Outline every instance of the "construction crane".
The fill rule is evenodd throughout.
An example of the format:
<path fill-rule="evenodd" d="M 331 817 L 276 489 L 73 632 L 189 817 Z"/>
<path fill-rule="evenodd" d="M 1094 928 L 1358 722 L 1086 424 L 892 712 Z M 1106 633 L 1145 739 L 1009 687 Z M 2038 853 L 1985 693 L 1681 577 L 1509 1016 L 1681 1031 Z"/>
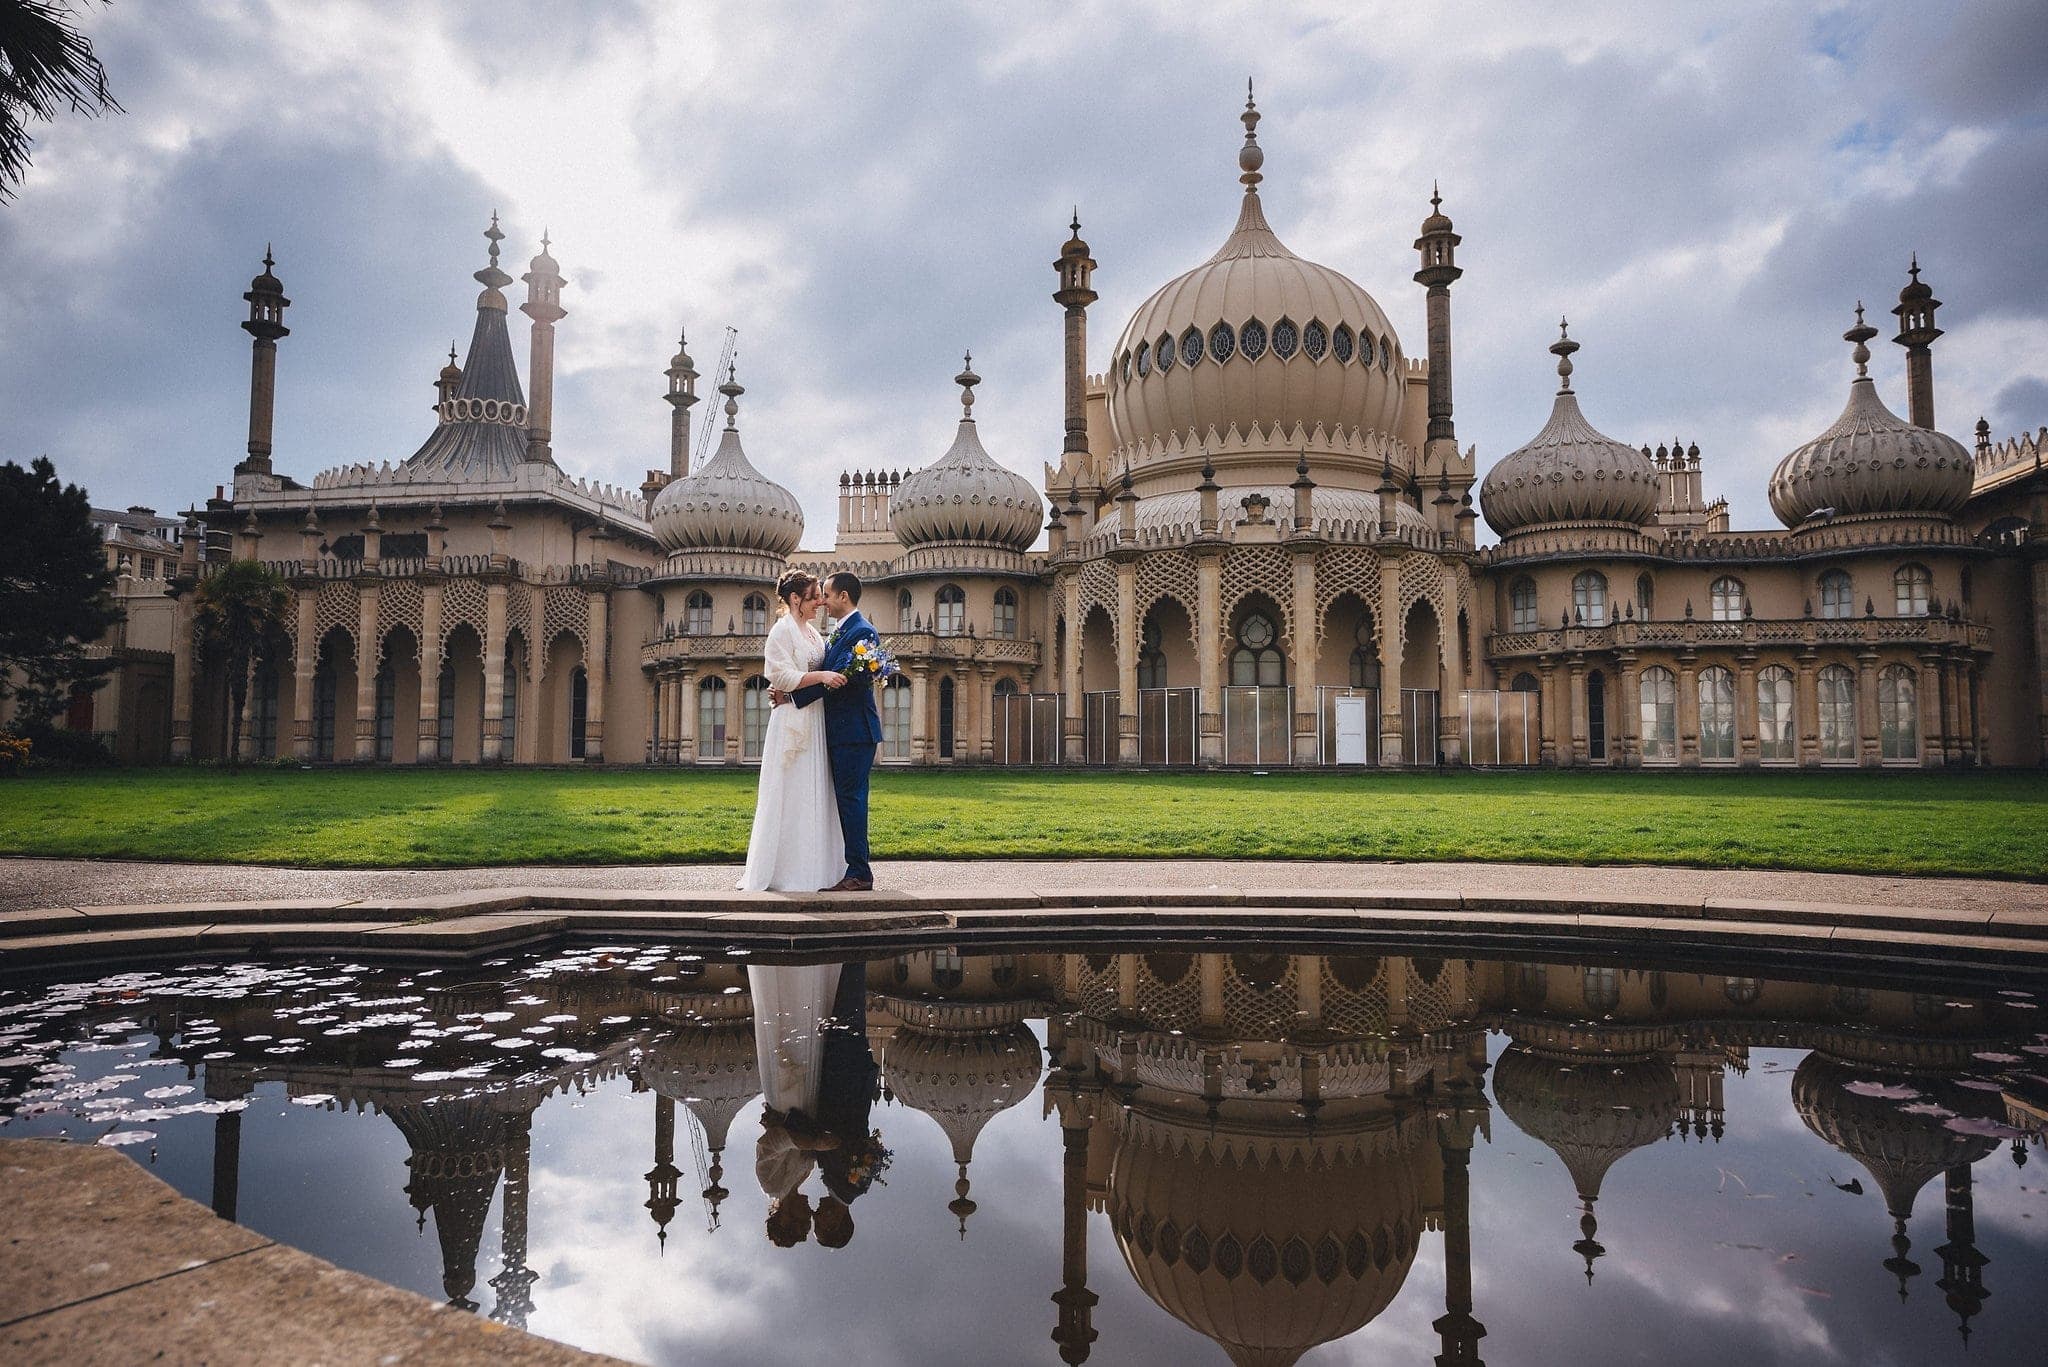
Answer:
<path fill-rule="evenodd" d="M 690 468 L 696 470 L 701 468 L 717 424 L 715 414 L 708 414 L 698 433 Z M 735 357 L 737 334 L 736 328 L 729 326 L 725 330 L 724 346 L 714 376 L 728 373 Z"/>

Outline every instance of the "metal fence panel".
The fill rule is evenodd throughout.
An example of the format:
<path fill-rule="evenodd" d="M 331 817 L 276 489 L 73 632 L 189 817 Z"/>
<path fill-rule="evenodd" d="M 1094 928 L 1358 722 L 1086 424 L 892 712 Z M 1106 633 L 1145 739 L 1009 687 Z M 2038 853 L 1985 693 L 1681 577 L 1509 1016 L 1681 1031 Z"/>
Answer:
<path fill-rule="evenodd" d="M 1471 690 L 1463 693 L 1466 764 L 1484 767 L 1535 766 L 1540 755 L 1539 700 L 1537 693 L 1524 691 Z"/>
<path fill-rule="evenodd" d="M 1084 762 L 1091 765 L 1108 765 L 1116 762 L 1119 693 L 1112 691 L 1100 691 L 1083 694 Z"/>
<path fill-rule="evenodd" d="M 1233 686 L 1223 689 L 1224 719 L 1224 759 L 1227 764 L 1262 766 L 1291 764 L 1291 737 L 1292 687 Z"/>
<path fill-rule="evenodd" d="M 1439 694 L 1437 690 L 1402 689 L 1402 733 L 1404 762 L 1410 767 L 1436 767 L 1440 762 L 1438 738 L 1439 709 Z"/>
<path fill-rule="evenodd" d="M 1139 717 L 1140 761 L 1146 765 L 1193 765 L 1196 760 L 1196 688 L 1158 688 L 1139 690 Z"/>

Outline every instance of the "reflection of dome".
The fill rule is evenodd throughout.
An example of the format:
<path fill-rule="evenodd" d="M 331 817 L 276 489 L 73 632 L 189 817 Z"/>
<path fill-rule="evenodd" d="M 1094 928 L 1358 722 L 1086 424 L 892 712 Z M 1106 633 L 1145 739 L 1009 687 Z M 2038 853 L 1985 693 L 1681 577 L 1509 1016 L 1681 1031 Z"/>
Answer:
<path fill-rule="evenodd" d="M 655 1092 L 683 1103 L 705 1128 L 707 1149 L 723 1150 L 731 1121 L 761 1090 L 752 1024 L 744 1020 L 703 1027 L 686 1027 L 650 1048 L 640 1068 Z"/>
<path fill-rule="evenodd" d="M 1986 1104 L 1970 1089 L 1957 1088 L 1937 1077 L 1905 1073 L 1882 1073 L 1814 1052 L 1804 1058 L 1793 1075 L 1792 1098 L 1800 1117 L 1814 1134 L 1852 1158 L 1872 1176 L 1893 1219 L 1901 1221 L 1911 1216 L 1916 1196 L 1926 1183 L 1951 1166 L 1973 1163 L 1998 1147 L 1995 1139 L 1955 1133 L 1944 1126 L 1944 1116 L 1912 1113 L 1901 1109 L 1916 1098 L 1875 1096 L 1848 1090 L 1849 1083 L 1889 1084 L 1919 1093 L 1919 1102 L 1931 1102 L 1951 1113 L 1988 1113 Z"/>
<path fill-rule="evenodd" d="M 1961 443 L 1935 430 L 1920 428 L 1890 412 L 1864 370 L 1870 353 L 1864 343 L 1877 332 L 1862 322 L 1860 305 L 1857 324 L 1844 337 L 1855 342 L 1858 368 L 1845 409 L 1830 427 L 1786 456 L 1772 474 L 1768 489 L 1773 509 L 1788 527 L 1796 527 L 1827 509 L 1832 517 L 1883 514 L 1945 516 L 1961 510 L 1973 486 L 1973 461 Z"/>
<path fill-rule="evenodd" d="M 737 396 L 745 391 L 731 378 L 719 390 L 726 395 L 727 424 L 713 458 L 684 478 L 667 483 L 656 498 L 649 515 L 655 537 L 670 552 L 730 550 L 759 553 L 779 559 L 796 549 L 805 525 L 797 500 L 782 486 L 762 475 L 748 460 L 736 429 Z"/>
<path fill-rule="evenodd" d="M 968 1197 L 967 1165 L 972 1161 L 973 1146 L 982 1129 L 997 1115 L 1032 1094 L 1043 1068 L 1037 1037 L 1021 1022 L 993 1031 L 940 1034 L 905 1028 L 898 1031 L 885 1048 L 883 1061 L 889 1092 L 906 1106 L 930 1115 L 947 1135 L 958 1171 L 955 1200 L 949 1208 L 960 1219 L 963 1236 L 966 1217 L 976 1209 Z"/>
<path fill-rule="evenodd" d="M 936 543 L 990 545 L 1021 552 L 1037 538 L 1044 506 L 1028 480 L 996 463 L 982 447 L 971 412 L 972 386 L 980 381 L 969 365 L 955 380 L 962 385 L 964 411 L 951 448 L 933 464 L 904 478 L 891 499 L 891 528 L 906 548 Z"/>
<path fill-rule="evenodd" d="M 1560 356 L 1558 371 L 1563 380 L 1548 421 L 1536 437 L 1495 464 L 1481 485 L 1481 506 L 1489 525 L 1502 536 L 1556 524 L 1606 523 L 1636 529 L 1653 517 L 1659 497 L 1655 465 L 1640 451 L 1600 433 L 1586 420 L 1570 387 L 1571 355 L 1579 345 L 1564 336 L 1549 349 Z"/>
<path fill-rule="evenodd" d="M 1157 1118 L 1141 1109 L 1130 1112 L 1110 1173 L 1108 1207 L 1115 1237 L 1136 1282 L 1162 1309 L 1219 1344 L 1236 1364 L 1291 1364 L 1312 1347 L 1353 1333 L 1379 1315 L 1398 1293 L 1413 1260 L 1423 1226 L 1419 1150 L 1347 1142 L 1337 1136 L 1295 1139 L 1289 1156 L 1275 1155 L 1257 1140 L 1211 1135 L 1207 1126 Z"/>
<path fill-rule="evenodd" d="M 1212 430 L 1219 436 L 1300 425 L 1319 442 L 1335 443 L 1356 432 L 1393 434 L 1397 429 L 1406 375 L 1393 327 L 1371 295 L 1340 272 L 1298 257 L 1281 242 L 1266 221 L 1257 188 L 1262 154 L 1251 131 L 1260 116 L 1247 104 L 1247 144 L 1239 156 L 1246 190 L 1236 227 L 1211 259 L 1162 285 L 1135 312 L 1111 354 L 1107 406 L 1119 447 L 1207 441 Z"/>
<path fill-rule="evenodd" d="M 1499 1107 L 1520 1130 L 1554 1150 L 1567 1169 L 1582 1200 L 1596 1200 L 1607 1171 L 1624 1155 L 1667 1137 L 1676 1121 L 1680 1096 L 1677 1078 L 1668 1060 L 1662 1057 L 1613 1061 L 1599 1057 L 1568 1060 L 1515 1045 L 1503 1052 L 1494 1068 L 1494 1094 Z"/>

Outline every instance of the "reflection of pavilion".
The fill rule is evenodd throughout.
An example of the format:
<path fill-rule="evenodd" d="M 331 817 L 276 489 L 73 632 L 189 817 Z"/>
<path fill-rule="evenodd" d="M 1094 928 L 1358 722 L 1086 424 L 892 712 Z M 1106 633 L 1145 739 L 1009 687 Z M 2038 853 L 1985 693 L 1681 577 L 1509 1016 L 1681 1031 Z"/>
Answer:
<path fill-rule="evenodd" d="M 675 1107 L 680 1101 L 702 1129 L 707 1155 L 702 1196 L 710 1226 L 717 1227 L 719 1206 L 730 1192 L 722 1186 L 723 1156 L 733 1118 L 761 1092 L 750 1011 L 742 1015 L 729 1006 L 726 1016 L 680 1025 L 672 1035 L 652 1047 L 640 1066 L 641 1080 L 655 1092 L 655 1166 L 646 1174 L 650 1195 L 646 1205 L 656 1223 L 658 1240 L 665 1246 L 668 1225 L 678 1207 L 677 1184 L 681 1174 L 674 1162 Z M 732 996 L 722 1001 L 747 1005 L 745 996 Z"/>
<path fill-rule="evenodd" d="M 1160 1308 L 1218 1343 L 1237 1364 L 1291 1364 L 1313 1346 L 1349 1335 L 1379 1315 L 1401 1290 L 1426 1228 L 1443 1229 L 1447 1256 L 1446 1314 L 1437 1321 L 1444 1363 L 1477 1363 L 1482 1326 L 1471 1314 L 1467 1163 L 1472 1135 L 1485 1119 L 1483 1031 L 1462 1025 L 1471 986 L 1464 964 L 1354 956 L 1156 953 L 1064 957 L 1060 995 L 1083 1008 L 1051 1021 L 1051 1048 L 1059 1064 L 1046 1089 L 1064 1136 L 1064 1273 L 1055 1338 L 1067 1363 L 1085 1361 L 1096 1335 L 1086 1281 L 1086 1210 L 1102 1210 L 1135 1281 Z"/>

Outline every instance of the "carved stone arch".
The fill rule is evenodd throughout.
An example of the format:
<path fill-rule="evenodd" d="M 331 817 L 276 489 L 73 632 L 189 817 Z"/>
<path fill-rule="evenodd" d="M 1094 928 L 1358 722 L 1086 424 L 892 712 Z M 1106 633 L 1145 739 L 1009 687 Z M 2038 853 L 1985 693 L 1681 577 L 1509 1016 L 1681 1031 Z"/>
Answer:
<path fill-rule="evenodd" d="M 1444 569 L 1441 561 L 1430 555 L 1413 555 L 1403 561 L 1397 585 L 1397 610 L 1390 615 L 1397 622 L 1404 644 L 1406 639 L 1406 622 L 1409 614 L 1417 600 L 1428 602 L 1441 630 L 1446 619 L 1444 597 Z"/>
<path fill-rule="evenodd" d="M 358 592 L 354 583 L 347 581 L 329 581 L 321 584 L 316 595 L 315 621 L 316 651 L 333 630 L 343 631 L 350 638 L 352 649 L 359 645 L 356 639 L 359 616 Z"/>
<path fill-rule="evenodd" d="M 1226 631 L 1240 601 L 1250 593 L 1258 592 L 1273 602 L 1281 616 L 1280 630 L 1283 640 L 1292 640 L 1294 605 L 1292 599 L 1293 568 L 1288 554 L 1278 546 L 1234 547 L 1225 554 L 1222 568 L 1219 631 Z"/>
<path fill-rule="evenodd" d="M 1098 559 L 1084 564 L 1079 573 L 1079 587 L 1080 613 L 1084 629 L 1091 608 L 1100 607 L 1107 613 L 1113 633 L 1123 629 L 1119 619 L 1117 577 L 1114 565 L 1106 559 Z"/>
<path fill-rule="evenodd" d="M 1192 622 L 1195 616 L 1193 606 L 1198 600 L 1198 572 L 1192 557 L 1180 550 L 1165 550 L 1148 554 L 1139 560 L 1136 575 L 1137 610 L 1141 621 L 1154 603 L 1162 596 L 1171 596 L 1187 611 Z"/>
<path fill-rule="evenodd" d="M 1349 592 L 1364 603 L 1378 631 L 1385 615 L 1379 609 L 1381 561 L 1374 551 L 1356 547 L 1327 547 L 1318 553 L 1316 563 L 1316 638 L 1319 648 L 1324 637 L 1329 611 L 1338 598 Z"/>
<path fill-rule="evenodd" d="M 480 641 L 484 638 L 487 618 L 487 593 L 482 583 L 473 579 L 454 579 L 444 585 L 441 625 L 441 647 L 445 651 L 448 638 L 457 626 L 468 625 L 475 630 Z"/>
<path fill-rule="evenodd" d="M 533 637 L 532 622 L 532 592 L 525 584 L 514 582 L 508 586 L 506 604 L 506 623 L 508 636 L 515 632 L 530 643 Z"/>
<path fill-rule="evenodd" d="M 1144 627 L 1160 604 L 1170 602 L 1179 608 L 1187 620 L 1190 646 L 1199 651 L 1201 629 L 1196 608 L 1197 594 L 1168 590 L 1159 590 L 1148 597 L 1141 594 L 1136 610 L 1141 636 Z"/>
<path fill-rule="evenodd" d="M 385 644 L 394 628 L 401 626 L 407 628 L 417 646 L 420 640 L 423 593 L 419 581 L 410 579 L 390 579 L 380 585 L 377 612 L 377 663 L 382 664 Z"/>
<path fill-rule="evenodd" d="M 546 649 L 551 652 L 556 639 L 565 632 L 575 636 L 587 661 L 590 656 L 588 591 L 579 586 L 557 586 L 548 586 L 544 591 L 542 623 L 539 637 L 547 643 Z"/>

